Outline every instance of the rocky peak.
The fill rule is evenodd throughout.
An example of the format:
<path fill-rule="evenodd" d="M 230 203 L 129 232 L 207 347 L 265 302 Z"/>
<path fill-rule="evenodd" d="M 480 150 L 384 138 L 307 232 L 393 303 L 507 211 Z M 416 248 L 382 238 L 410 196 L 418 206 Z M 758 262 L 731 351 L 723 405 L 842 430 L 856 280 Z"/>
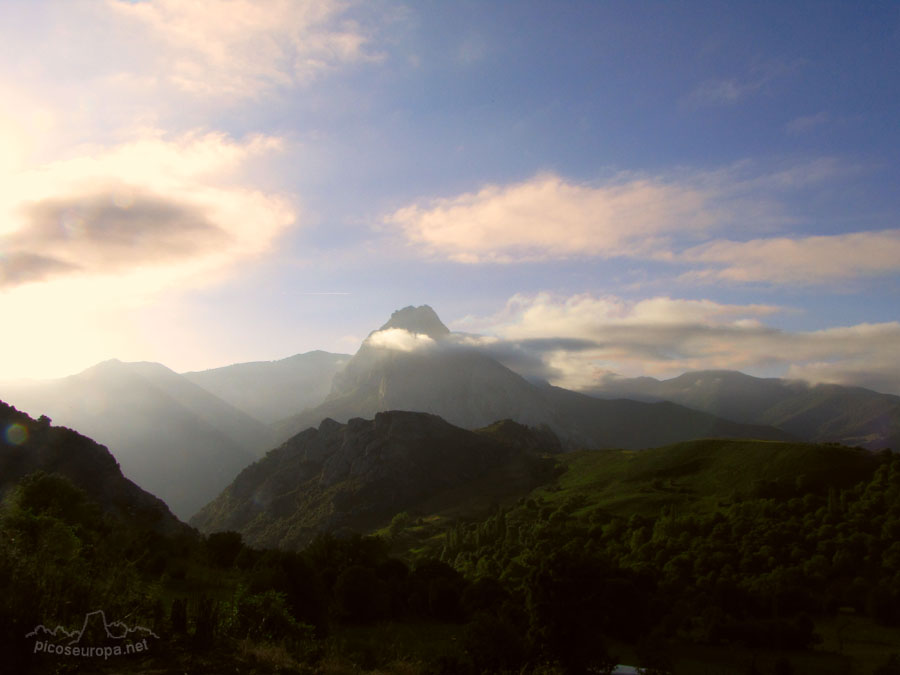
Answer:
<path fill-rule="evenodd" d="M 451 332 L 442 322 L 434 310 L 428 304 L 417 307 L 409 306 L 393 312 L 389 320 L 379 330 L 394 328 L 404 329 L 413 333 L 425 334 L 434 339 L 441 339 Z"/>

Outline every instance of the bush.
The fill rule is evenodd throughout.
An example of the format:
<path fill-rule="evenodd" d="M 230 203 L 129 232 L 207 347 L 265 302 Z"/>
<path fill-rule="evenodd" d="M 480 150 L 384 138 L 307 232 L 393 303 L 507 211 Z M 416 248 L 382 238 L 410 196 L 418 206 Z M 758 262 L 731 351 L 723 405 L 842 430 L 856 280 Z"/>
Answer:
<path fill-rule="evenodd" d="M 340 617 L 350 621 L 366 623 L 386 616 L 390 607 L 390 600 L 387 585 L 377 577 L 373 569 L 357 565 L 345 569 L 337 579 L 334 590 L 336 609 Z"/>

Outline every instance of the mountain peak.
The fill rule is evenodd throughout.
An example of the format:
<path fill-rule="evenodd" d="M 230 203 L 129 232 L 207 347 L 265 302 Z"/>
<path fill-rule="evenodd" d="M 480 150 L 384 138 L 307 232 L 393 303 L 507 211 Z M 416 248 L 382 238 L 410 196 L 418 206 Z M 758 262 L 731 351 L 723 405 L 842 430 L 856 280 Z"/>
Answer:
<path fill-rule="evenodd" d="M 445 326 L 432 308 L 426 304 L 418 307 L 409 306 L 393 312 L 388 322 L 383 325 L 379 330 L 394 328 L 404 329 L 413 333 L 425 334 L 434 339 L 442 338 L 450 333 L 449 329 Z"/>

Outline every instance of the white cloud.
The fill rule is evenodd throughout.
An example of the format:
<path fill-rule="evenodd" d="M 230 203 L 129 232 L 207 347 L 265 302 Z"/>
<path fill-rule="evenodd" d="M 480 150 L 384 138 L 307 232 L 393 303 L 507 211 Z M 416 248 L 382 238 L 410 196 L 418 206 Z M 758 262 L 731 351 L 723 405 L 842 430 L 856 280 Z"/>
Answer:
<path fill-rule="evenodd" d="M 900 323 L 864 324 L 813 331 L 788 332 L 765 324 L 764 318 L 784 310 L 770 305 L 729 305 L 706 300 L 691 300 L 659 297 L 630 302 L 612 296 L 598 297 L 587 294 L 565 297 L 543 293 L 532 296 L 515 295 L 497 315 L 482 318 L 468 317 L 453 324 L 469 330 L 481 330 L 501 339 L 483 347 L 502 359 L 511 358 L 510 366 L 526 374 L 544 377 L 561 386 L 577 389 L 591 389 L 612 373 L 632 377 L 638 376 L 671 377 L 693 369 L 733 369 L 762 374 L 777 372 L 814 381 L 830 381 L 871 386 L 877 382 L 881 391 L 900 392 Z"/>
<path fill-rule="evenodd" d="M 254 97 L 266 89 L 306 83 L 330 68 L 373 58 L 367 50 L 368 37 L 360 26 L 344 16 L 351 3 L 339 0 L 157 0 L 151 2 L 129 2 L 125 0 L 108 0 L 107 6 L 124 21 L 132 21 L 145 29 L 155 48 L 157 64 L 153 71 L 187 93 L 234 98 Z"/>
<path fill-rule="evenodd" d="M 0 312 L 10 329 L 4 337 L 6 359 L 0 366 L 5 375 L 57 375 L 114 355 L 125 357 L 153 353 L 154 336 L 132 327 L 128 314 L 157 301 L 168 292 L 203 288 L 232 274 L 272 247 L 277 237 L 296 221 L 294 209 L 286 198 L 254 188 L 243 175 L 249 162 L 279 149 L 279 139 L 259 136 L 237 141 L 220 134 L 192 134 L 171 138 L 149 132 L 137 139 L 112 147 L 83 147 L 65 159 L 28 169 L 8 170 L 0 176 Z"/>
<path fill-rule="evenodd" d="M 215 271 L 268 250 L 275 237 L 295 221 L 294 211 L 286 199 L 240 184 L 242 166 L 253 158 L 279 149 L 277 138 L 257 136 L 238 142 L 220 134 L 189 134 L 172 140 L 150 131 L 140 138 L 111 148 L 83 148 L 80 155 L 26 170 L 8 171 L 0 184 L 0 245 L 6 257 L 0 260 L 0 271 L 6 270 L 6 286 L 73 274 L 104 277 L 114 276 L 117 289 L 127 289 L 129 281 L 161 285 Z"/>
<path fill-rule="evenodd" d="M 414 333 L 402 328 L 390 328 L 374 332 L 366 339 L 365 343 L 372 347 L 383 349 L 406 352 L 411 352 L 436 345 L 435 340 L 426 334 Z"/>
<path fill-rule="evenodd" d="M 66 158 L 31 168 L 0 171 L 0 315 L 9 329 L 4 334 L 4 353 L 0 368 L 5 377 L 60 376 L 114 356 L 132 361 L 160 355 L 159 343 L 171 338 L 178 321 L 159 306 L 174 307 L 185 292 L 205 288 L 235 274 L 272 248 L 278 236 L 297 220 L 289 200 L 255 187 L 245 175 L 255 161 L 279 150 L 279 139 L 259 136 L 237 141 L 221 134 L 201 133 L 173 137 L 147 132 L 132 141 L 109 147 L 80 147 Z M 172 325 L 146 321 L 145 312 L 152 309 Z"/>
<path fill-rule="evenodd" d="M 729 281 L 733 283 L 822 284 L 900 272 L 900 230 L 863 231 L 845 234 L 794 236 L 774 234 L 795 224 L 801 219 L 785 209 L 785 199 L 820 189 L 841 177 L 860 172 L 863 167 L 843 164 L 828 156 L 797 164 L 782 166 L 762 173 L 746 162 L 707 172 L 682 171 L 665 176 L 643 177 L 624 175 L 600 185 L 573 183 L 553 174 L 541 174 L 520 183 L 486 186 L 476 192 L 410 204 L 383 218 L 388 227 L 399 231 L 409 244 L 424 254 L 466 264 L 539 262 L 565 259 L 622 257 L 670 263 L 679 282 Z M 724 231 L 746 236 L 765 235 L 742 241 L 720 237 Z M 679 274 L 678 266 L 691 269 Z"/>
<path fill-rule="evenodd" d="M 572 183 L 552 174 L 542 174 L 523 182 L 505 186 L 488 185 L 477 192 L 403 207 L 386 217 L 386 222 L 401 231 L 409 241 L 431 254 L 464 263 L 504 263 L 577 257 L 651 254 L 659 240 L 674 232 L 701 232 L 721 220 L 723 215 L 712 202 L 714 193 L 697 186 L 654 178 L 638 178 L 623 176 L 607 185 L 595 186 Z"/>
<path fill-rule="evenodd" d="M 716 240 L 687 250 L 678 258 L 685 262 L 712 265 L 686 273 L 683 278 L 691 280 L 746 282 L 818 284 L 900 272 L 900 230 L 883 230 L 834 235 L 824 235 L 792 238 L 784 237 L 751 240 L 747 242 Z"/>

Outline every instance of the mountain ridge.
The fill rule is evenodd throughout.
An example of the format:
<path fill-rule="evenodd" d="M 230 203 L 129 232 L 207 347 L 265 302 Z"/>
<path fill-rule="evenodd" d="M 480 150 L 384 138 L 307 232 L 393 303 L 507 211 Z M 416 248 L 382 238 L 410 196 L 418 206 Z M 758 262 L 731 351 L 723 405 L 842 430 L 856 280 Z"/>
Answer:
<path fill-rule="evenodd" d="M 267 427 L 161 364 L 150 362 L 127 363 L 109 359 L 68 378 L 4 387 L 3 396 L 18 407 L 35 415 L 47 415 L 60 424 L 74 429 L 110 448 L 127 476 L 149 491 L 159 496 L 181 517 L 187 518 L 217 494 L 239 470 L 252 461 L 271 441 Z"/>
<path fill-rule="evenodd" d="M 236 530 L 252 545 L 296 548 L 309 542 L 318 532 L 333 532 L 345 529 L 365 530 L 386 524 L 396 513 L 410 509 L 515 460 L 538 463 L 537 451 L 558 452 L 558 441 L 543 430 L 530 430 L 514 423 L 501 425 L 481 433 L 459 428 L 432 414 L 404 411 L 389 411 L 376 414 L 372 420 L 353 418 L 343 425 L 329 418 L 295 436 L 240 473 L 220 495 L 192 518 L 191 523 L 203 532 Z"/>
<path fill-rule="evenodd" d="M 276 423 L 276 436 L 283 441 L 329 417 L 343 423 L 355 417 L 369 418 L 385 410 L 405 410 L 435 414 L 462 428 L 478 429 L 505 417 L 530 426 L 546 425 L 570 447 L 621 447 L 635 449 L 707 436 L 759 437 L 764 439 L 793 440 L 792 434 L 760 424 L 745 425 L 679 406 L 652 406 L 647 403 L 612 403 L 560 388 L 532 383 L 483 352 L 452 339 L 452 335 L 428 305 L 397 310 L 379 331 L 373 331 L 355 354 L 334 377 L 330 393 L 322 403 Z M 430 330 L 436 337 L 408 340 L 405 336 L 412 335 L 412 330 Z M 396 340 L 381 340 L 383 335 L 394 330 L 405 333 Z M 659 424 L 654 423 L 653 416 L 664 414 Z"/>
<path fill-rule="evenodd" d="M 900 397 L 863 388 L 824 383 L 814 384 L 803 381 L 778 378 L 757 378 L 738 371 L 715 370 L 689 372 L 668 380 L 649 378 L 628 378 L 612 380 L 589 393 L 596 397 L 628 397 L 646 401 L 667 400 L 692 408 L 744 423 L 771 425 L 811 442 L 836 442 L 878 450 L 888 448 L 900 449 Z"/>
<path fill-rule="evenodd" d="M 190 371 L 182 373 L 184 377 L 238 409 L 266 424 L 270 424 L 321 402 L 329 393 L 334 375 L 352 356 L 345 354 L 340 354 L 319 350 L 315 350 L 277 360 L 245 362 L 201 371 Z"/>

